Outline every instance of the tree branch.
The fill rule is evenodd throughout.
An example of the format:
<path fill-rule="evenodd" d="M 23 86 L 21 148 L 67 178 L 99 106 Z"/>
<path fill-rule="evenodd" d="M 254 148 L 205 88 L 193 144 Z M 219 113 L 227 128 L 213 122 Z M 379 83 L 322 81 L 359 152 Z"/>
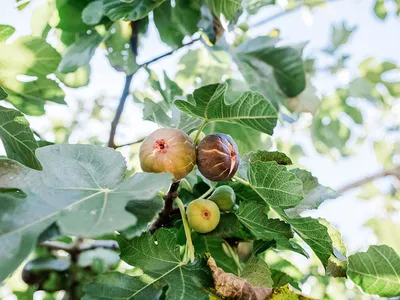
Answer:
<path fill-rule="evenodd" d="M 283 11 L 269 17 L 267 19 L 261 20 L 253 24 L 250 24 L 250 27 L 256 27 L 262 25 L 264 25 L 285 15 L 290 14 L 302 8 L 303 6 L 308 5 L 316 5 L 330 2 L 341 1 L 339 0 L 316 0 L 315 2 L 311 2 L 311 4 L 309 0 L 306 4 L 303 0 L 299 3 L 293 8 L 292 9 Z"/>
<path fill-rule="evenodd" d="M 400 178 L 400 166 L 397 166 L 397 167 L 379 172 L 373 175 L 363 178 L 345 186 L 344 186 L 338 190 L 338 193 L 341 194 L 351 189 L 356 188 L 373 181 L 387 176 L 395 176 L 399 178 Z"/>
<path fill-rule="evenodd" d="M 127 143 L 119 145 L 116 145 L 115 148 L 119 148 L 132 145 L 135 144 L 143 142 L 145 138 L 141 138 L 132 142 Z"/>
<path fill-rule="evenodd" d="M 125 83 L 123 91 L 120 98 L 118 107 L 114 118 L 111 124 L 111 128 L 109 137 L 108 146 L 115 149 L 120 147 L 130 145 L 138 142 L 133 142 L 117 146 L 114 141 L 117 128 L 121 116 L 123 111 L 126 100 L 129 94 L 129 88 L 134 75 L 142 68 L 147 66 L 161 59 L 171 55 L 177 51 L 185 47 L 193 44 L 202 38 L 196 38 L 187 43 L 182 45 L 181 47 L 170 51 L 152 59 L 140 65 L 136 71 L 132 74 L 125 76 Z M 136 44 L 131 40 L 131 45 L 136 46 L 136 48 L 131 47 L 132 51 L 137 55 L 137 43 Z"/>
<path fill-rule="evenodd" d="M 69 244 L 61 242 L 55 241 L 46 241 L 40 244 L 41 247 L 44 247 L 50 250 L 62 250 L 68 253 L 78 253 L 78 254 L 85 251 L 93 250 L 99 248 L 114 250 L 118 250 L 119 248 L 118 244 L 116 241 L 112 240 L 96 240 L 96 241 L 89 243 L 84 243 L 74 244 L 76 243 Z"/>
<path fill-rule="evenodd" d="M 174 199 L 178 197 L 178 190 L 180 182 L 173 182 L 167 194 L 164 198 L 164 208 L 162 212 L 160 212 L 158 217 L 150 227 L 149 232 L 153 233 L 159 228 L 164 226 L 169 223 L 169 222 L 176 211 L 174 209 L 173 202 L 174 204 Z"/>

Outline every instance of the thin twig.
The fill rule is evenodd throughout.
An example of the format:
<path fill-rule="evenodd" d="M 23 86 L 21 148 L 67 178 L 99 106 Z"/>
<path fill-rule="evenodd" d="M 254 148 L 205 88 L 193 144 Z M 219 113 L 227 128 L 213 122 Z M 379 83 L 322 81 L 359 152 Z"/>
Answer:
<path fill-rule="evenodd" d="M 373 175 L 363 178 L 345 186 L 344 186 L 338 190 L 338 193 L 341 194 L 351 189 L 356 188 L 373 181 L 387 176 L 395 176 L 400 177 L 400 165 L 396 167 L 391 169 L 381 171 Z"/>
<path fill-rule="evenodd" d="M 266 19 L 261 20 L 253 24 L 250 24 L 250 27 L 256 27 L 262 25 L 264 25 L 281 17 L 292 13 L 302 8 L 303 6 L 308 5 L 316 5 L 330 2 L 341 1 L 339 0 L 318 0 L 314 2 L 307 2 L 307 3 L 303 1 L 297 4 L 297 6 L 289 10 L 287 10 L 283 11 L 271 16 Z"/>
<path fill-rule="evenodd" d="M 141 68 L 146 67 L 151 64 L 161 59 L 171 55 L 177 51 L 185 47 L 193 44 L 196 42 L 201 40 L 201 38 L 196 38 L 176 49 L 170 51 L 152 59 L 142 64 L 137 68 L 135 72 L 125 77 L 125 83 L 123 91 L 120 98 L 118 107 L 114 118 L 111 124 L 111 128 L 109 137 L 108 146 L 115 149 L 124 146 L 130 145 L 136 143 L 136 141 L 128 143 L 121 145 L 116 145 L 114 140 L 116 132 L 125 104 L 127 98 L 129 94 L 129 88 L 132 81 L 133 77 Z M 133 49 L 131 46 L 132 51 L 137 54 L 137 49 Z"/>
<path fill-rule="evenodd" d="M 178 190 L 180 182 L 173 182 L 167 194 L 164 198 L 164 208 L 162 212 L 160 212 L 158 217 L 150 227 L 149 232 L 153 233 L 159 228 L 164 226 L 170 222 L 171 218 L 174 214 L 175 210 L 173 205 L 174 201 L 178 196 Z"/>
<path fill-rule="evenodd" d="M 141 138 L 132 142 L 119 145 L 116 145 L 115 148 L 119 148 L 132 145 L 143 142 L 145 138 Z"/>

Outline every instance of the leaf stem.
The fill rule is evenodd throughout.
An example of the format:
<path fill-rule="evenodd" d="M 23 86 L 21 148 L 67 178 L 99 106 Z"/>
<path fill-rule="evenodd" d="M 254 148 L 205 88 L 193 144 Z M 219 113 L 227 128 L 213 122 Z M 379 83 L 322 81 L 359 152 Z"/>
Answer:
<path fill-rule="evenodd" d="M 194 141 L 196 144 L 198 140 L 201 133 L 204 129 L 205 127 L 208 123 L 208 122 L 206 119 L 199 128 L 196 135 L 194 139 Z"/>
<path fill-rule="evenodd" d="M 193 262 L 194 260 L 194 248 L 191 237 L 191 230 L 188 223 L 184 206 L 182 202 L 178 196 L 176 199 L 175 197 L 175 201 L 180 211 L 184 227 L 186 237 L 187 241 L 188 254 L 190 262 Z"/>
<path fill-rule="evenodd" d="M 205 199 L 209 194 L 211 194 L 214 189 L 214 187 L 210 187 L 205 193 L 195 200 Z"/>
<path fill-rule="evenodd" d="M 233 175 L 233 179 L 234 179 L 238 182 L 239 182 L 244 185 L 250 187 L 251 187 L 251 184 L 243 179 L 235 175 L 234 177 Z"/>
<path fill-rule="evenodd" d="M 241 271 L 243 271 L 243 269 L 241 265 L 237 254 L 234 250 L 229 244 L 229 243 L 225 241 L 222 243 L 224 243 L 228 250 L 230 255 L 234 261 L 238 269 L 238 275 L 240 276 Z"/>

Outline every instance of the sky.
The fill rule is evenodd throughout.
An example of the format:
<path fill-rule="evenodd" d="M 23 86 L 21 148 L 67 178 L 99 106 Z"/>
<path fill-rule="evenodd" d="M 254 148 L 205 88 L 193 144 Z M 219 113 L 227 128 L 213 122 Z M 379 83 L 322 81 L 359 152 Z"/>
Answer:
<path fill-rule="evenodd" d="M 319 49 L 330 44 L 331 24 L 339 24 L 343 21 L 352 26 L 357 26 L 357 30 L 341 51 L 352 55 L 348 70 L 334 78 L 321 76 L 313 82 L 319 93 L 329 93 L 349 79 L 357 75 L 357 67 L 360 62 L 371 56 L 400 63 L 400 46 L 398 36 L 400 29 L 400 19 L 390 18 L 383 23 L 372 14 L 373 0 L 343 0 L 329 3 L 326 7 L 314 9 L 311 16 L 306 10 L 299 10 L 261 26 L 256 27 L 249 33 L 254 36 L 265 34 L 276 28 L 280 29 L 283 44 L 293 44 L 309 41 L 305 51 L 305 56 L 312 55 Z M 301 134 L 293 135 L 287 126 L 281 126 L 274 131 L 274 136 L 281 136 L 284 140 L 298 142 L 304 146 L 307 156 L 300 159 L 300 164 L 319 178 L 320 183 L 335 188 L 339 188 L 346 184 L 379 171 L 381 167 L 376 161 L 371 144 L 364 145 L 357 155 L 335 161 L 316 153 L 307 136 Z M 55 104 L 46 104 L 46 115 L 42 117 L 28 117 L 33 129 L 44 134 L 45 139 L 51 140 L 55 138 L 49 130 L 51 125 L 50 120 L 60 120 L 68 127 L 71 121 L 71 109 L 76 109 L 76 99 L 92 100 L 103 94 L 116 107 L 118 103 L 118 98 L 124 83 L 124 74 L 114 71 L 103 56 L 102 49 L 98 49 L 92 61 L 92 73 L 91 82 L 87 87 L 66 90 L 66 100 L 68 107 Z M 323 217 L 330 221 L 340 230 L 350 253 L 360 250 L 366 250 L 368 245 L 377 242 L 370 230 L 362 226 L 368 219 L 375 216 L 382 216 L 383 209 L 379 201 L 367 201 L 357 198 L 358 189 L 354 189 L 336 200 L 326 201 L 318 210 L 307 214 L 314 217 Z M 141 107 L 129 99 L 117 134 L 117 144 L 129 142 L 147 134 L 156 128 L 154 124 L 141 120 Z M 0 0 L 0 24 L 8 24 L 16 27 L 16 33 L 11 39 L 30 34 L 30 16 L 34 8 L 43 1 L 35 0 L 21 13 L 14 6 L 14 0 Z M 139 64 L 170 50 L 167 46 L 158 41 L 158 34 L 152 25 L 149 33 L 139 50 Z M 84 129 L 74 133 L 70 139 L 70 143 L 76 143 L 80 140 L 104 132 L 100 139 L 106 144 L 110 124 L 91 120 Z M 154 64 L 150 67 L 158 73 L 164 71 L 173 76 L 177 70 L 178 58 L 187 51 L 182 50 L 173 55 Z M 140 72 L 135 77 L 131 87 L 132 91 L 144 85 L 146 78 L 144 72 Z M 254 22 L 275 14 L 280 10 L 268 8 L 263 10 Z M 372 113 L 367 115 L 369 123 L 380 122 L 379 116 Z M 331 61 L 322 57 L 322 62 L 328 66 Z M 388 180 L 383 178 L 381 186 L 387 186 Z M 122 148 L 122 153 L 126 155 L 127 151 Z M 372 134 L 379 135 L 379 131 Z"/>

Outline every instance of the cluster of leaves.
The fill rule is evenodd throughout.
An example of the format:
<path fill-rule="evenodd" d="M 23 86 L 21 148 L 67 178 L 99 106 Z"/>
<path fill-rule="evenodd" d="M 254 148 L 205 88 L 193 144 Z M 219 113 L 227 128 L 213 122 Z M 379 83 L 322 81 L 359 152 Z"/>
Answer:
<path fill-rule="evenodd" d="M 76 236 L 82 238 L 99 238 L 110 233 L 119 243 L 120 258 L 141 271 L 134 274 L 115 272 L 101 274 L 84 287 L 84 299 L 159 299 L 209 299 L 210 295 L 245 298 L 262 292 L 265 297 L 278 298 L 285 294 L 300 298 L 287 284 L 297 286 L 302 277 L 289 272 L 286 263 L 267 265 L 264 260 L 265 253 L 287 250 L 309 257 L 308 247 L 318 257 L 328 276 L 349 278 L 367 293 L 391 297 L 400 294 L 400 256 L 389 246 L 371 246 L 367 252 L 347 256 L 345 247 L 337 230 L 325 220 L 300 216 L 301 212 L 318 208 L 322 202 L 339 196 L 335 191 L 320 184 L 310 172 L 292 167 L 291 159 L 281 152 L 253 151 L 265 146 L 264 137 L 272 134 L 279 118 L 290 118 L 287 114 L 315 110 L 305 105 L 304 95 L 310 87 L 301 51 L 302 45 L 278 46 L 279 39 L 269 36 L 250 38 L 244 33 L 230 46 L 221 35 L 221 25 L 235 26 L 240 14 L 255 14 L 261 6 L 251 1 L 195 1 L 134 1 L 105 0 L 101 1 L 55 0 L 38 7 L 32 17 L 33 35 L 6 43 L 15 30 L 7 25 L 0 26 L 0 99 L 7 99 L 17 110 L 0 106 L 0 135 L 8 156 L 0 160 L 0 281 L 4 279 L 18 267 L 42 241 L 51 237 Z M 168 229 L 158 229 L 153 236 L 146 229 L 164 207 L 159 191 L 167 192 L 173 178 L 168 174 L 128 173 L 124 158 L 116 150 L 90 145 L 50 145 L 36 138 L 23 114 L 42 115 L 46 100 L 65 105 L 62 86 L 79 87 L 88 84 L 90 72 L 89 63 L 97 48 L 102 47 L 111 66 L 131 77 L 142 66 L 136 62 L 138 36 L 147 33 L 150 12 L 162 41 L 175 49 L 182 46 L 184 38 L 202 32 L 203 48 L 190 51 L 182 57 L 174 82 L 165 75 L 162 84 L 155 79 L 155 74 L 149 69 L 153 91 L 161 96 L 161 103 L 151 100 L 149 94 L 135 93 L 135 100 L 144 103 L 143 117 L 163 127 L 176 127 L 188 133 L 200 127 L 208 131 L 220 131 L 232 134 L 243 154 L 238 178 L 234 181 L 221 183 L 233 187 L 239 203 L 237 212 L 223 214 L 218 228 L 206 235 L 192 233 L 197 260 L 191 264 L 181 257 L 185 245 L 182 223 L 176 219 Z M 71 253 L 69 261 L 62 261 L 47 252 L 27 264 L 24 268 L 45 279 L 39 287 L 52 291 L 67 288 L 56 283 L 74 284 L 63 281 L 64 273 L 78 266 L 85 269 L 85 263 L 75 261 Z M 326 147 L 319 147 L 323 152 L 337 146 L 318 126 L 329 111 L 337 120 L 339 107 L 357 122 L 359 115 L 356 109 L 346 104 L 348 94 L 339 91 L 331 100 L 325 100 L 314 122 L 314 134 Z M 193 171 L 178 191 L 188 201 L 198 198 L 204 185 L 216 186 Z M 397 90 L 381 78 L 382 70 L 376 71 L 366 61 L 362 80 L 368 83 L 372 90 L 382 83 L 394 94 Z M 344 26 L 326 53 L 334 53 L 350 37 Z M 114 268 L 114 262 L 95 270 L 93 261 L 88 263 L 96 275 Z M 239 246 L 251 242 L 252 248 L 240 259 L 238 253 Z M 335 134 L 344 132 L 338 120 L 330 129 Z M 55 48 L 46 42 L 48 35 L 55 35 L 57 42 Z M 184 95 L 184 88 L 193 85 L 197 87 L 191 95 Z M 243 285 L 247 287 L 238 295 L 234 290 Z M 39 275 L 50 268 L 50 277 Z M 221 84 L 224 76 L 229 75 L 229 80 Z M 386 64 L 387 71 L 396 67 Z M 115 255 L 108 253 L 106 261 Z M 233 72 L 232 64 L 240 71 Z M 218 288 L 225 284 L 225 291 Z"/>

